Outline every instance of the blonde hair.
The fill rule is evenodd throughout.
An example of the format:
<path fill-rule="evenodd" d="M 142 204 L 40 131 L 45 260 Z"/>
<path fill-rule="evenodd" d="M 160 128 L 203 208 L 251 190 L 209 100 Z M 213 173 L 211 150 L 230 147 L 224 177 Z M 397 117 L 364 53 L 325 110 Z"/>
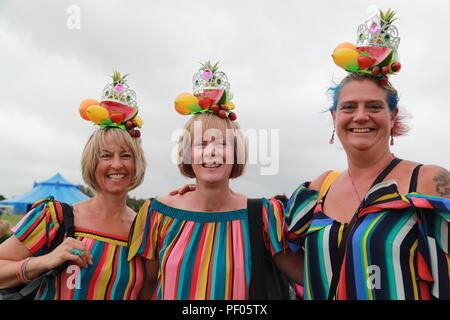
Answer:
<path fill-rule="evenodd" d="M 98 129 L 92 134 L 85 146 L 82 156 L 81 161 L 82 175 L 85 182 L 96 191 L 98 191 L 99 187 L 95 177 L 95 173 L 99 158 L 99 155 L 105 143 L 105 137 L 107 133 L 111 135 L 112 139 L 120 146 L 129 148 L 134 157 L 135 173 L 132 182 L 128 190 L 130 191 L 140 185 L 143 181 L 146 168 L 146 162 L 141 144 L 141 139 L 132 137 L 129 133 L 124 130 L 117 128 L 107 127 Z"/>
<path fill-rule="evenodd" d="M 234 153 L 233 166 L 229 179 L 233 179 L 242 175 L 246 166 L 248 157 L 248 149 L 246 140 L 244 135 L 236 121 L 232 121 L 227 118 L 221 118 L 218 116 L 211 113 L 203 113 L 193 116 L 186 124 L 183 133 L 179 138 L 178 151 L 178 166 L 181 174 L 186 177 L 191 178 L 195 178 L 195 174 L 192 167 L 191 160 L 192 141 L 194 140 L 194 126 L 197 121 L 201 122 L 202 129 L 202 133 L 210 129 L 216 129 L 223 132 L 231 132 L 233 136 Z"/>

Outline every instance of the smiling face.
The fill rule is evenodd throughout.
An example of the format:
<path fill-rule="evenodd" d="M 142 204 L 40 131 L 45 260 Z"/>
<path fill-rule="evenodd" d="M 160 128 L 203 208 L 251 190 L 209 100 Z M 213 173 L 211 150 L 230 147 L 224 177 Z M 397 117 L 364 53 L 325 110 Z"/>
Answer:
<path fill-rule="evenodd" d="M 331 111 L 336 131 L 337 134 L 345 150 L 354 148 L 361 151 L 375 148 L 381 150 L 389 148 L 389 139 L 398 110 L 397 108 L 391 113 L 386 100 L 386 94 L 384 90 L 373 81 L 368 79 L 359 81 L 350 81 L 343 86 L 340 92 L 337 107 L 335 111 Z"/>
<path fill-rule="evenodd" d="M 97 192 L 100 192 L 114 194 L 120 194 L 127 193 L 132 183 L 135 172 L 135 160 L 132 152 L 130 148 L 124 144 L 118 144 L 113 138 L 111 133 L 107 132 L 104 137 L 104 140 L 99 152 L 97 165 L 95 171 L 95 176 L 98 187 Z"/>
<path fill-rule="evenodd" d="M 229 137 L 227 140 L 226 135 L 226 131 L 215 128 L 209 128 L 204 132 L 203 136 L 194 136 L 192 143 L 191 153 L 192 169 L 197 180 L 200 181 L 212 183 L 229 179 L 233 168 L 234 156 L 234 139 Z"/>
<path fill-rule="evenodd" d="M 246 166 L 248 155 L 246 140 L 236 121 L 231 121 L 228 119 L 223 119 L 211 113 L 196 114 L 186 124 L 179 141 L 178 151 L 179 161 L 178 165 L 181 174 L 189 178 L 204 179 L 208 181 L 217 181 L 221 179 L 233 179 L 242 175 Z"/>

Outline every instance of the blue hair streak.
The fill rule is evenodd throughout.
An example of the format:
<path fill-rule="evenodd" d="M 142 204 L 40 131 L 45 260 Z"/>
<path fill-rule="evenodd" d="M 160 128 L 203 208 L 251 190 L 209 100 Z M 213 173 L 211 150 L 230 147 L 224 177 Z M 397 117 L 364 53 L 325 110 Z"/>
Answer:
<path fill-rule="evenodd" d="M 332 96 L 332 105 L 330 108 L 330 110 L 336 111 L 338 103 L 340 92 L 342 88 L 347 82 L 352 81 L 360 81 L 366 79 L 374 80 L 369 76 L 354 76 L 354 74 L 350 74 L 350 75 L 343 79 L 340 84 L 337 85 L 328 89 Z M 397 91 L 392 88 L 392 90 L 387 90 L 383 88 L 386 93 L 386 101 L 391 112 L 393 112 L 397 107 L 399 101 L 399 97 Z"/>

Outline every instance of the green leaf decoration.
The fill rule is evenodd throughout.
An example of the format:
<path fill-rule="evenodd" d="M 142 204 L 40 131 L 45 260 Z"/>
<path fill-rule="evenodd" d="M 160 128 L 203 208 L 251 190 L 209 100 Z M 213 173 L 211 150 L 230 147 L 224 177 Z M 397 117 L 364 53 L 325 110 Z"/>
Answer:
<path fill-rule="evenodd" d="M 101 128 L 112 127 L 116 127 L 121 129 L 126 130 L 126 128 L 124 124 L 121 124 L 119 125 L 114 122 L 113 123 L 111 119 L 104 118 L 101 122 L 103 124 L 99 125 Z"/>
<path fill-rule="evenodd" d="M 209 70 L 213 73 L 215 73 L 218 69 L 218 65 L 220 62 L 221 61 L 216 62 L 213 66 L 211 63 L 211 61 L 207 61 L 206 63 L 201 63 L 201 65 L 202 65 L 204 69 L 208 69 Z"/>
<path fill-rule="evenodd" d="M 209 112 L 213 112 L 212 110 L 208 109 L 201 109 L 201 110 L 193 112 L 187 113 L 187 115 L 201 114 L 204 113 Z"/>
<path fill-rule="evenodd" d="M 202 109 L 197 103 L 193 103 L 188 107 L 187 108 L 187 109 L 192 111 L 194 112 L 198 112 L 202 110 Z"/>
<path fill-rule="evenodd" d="M 233 93 L 227 90 L 226 92 L 225 90 L 226 94 L 226 102 L 231 101 L 233 99 L 234 95 Z"/>
<path fill-rule="evenodd" d="M 127 81 L 126 76 L 127 78 L 128 74 L 126 74 L 122 76 L 119 72 L 115 70 L 113 73 L 112 77 L 114 85 L 118 85 L 116 84 L 120 83 L 124 84 Z"/>
<path fill-rule="evenodd" d="M 392 55 L 391 61 L 393 62 L 397 62 L 399 61 L 398 52 L 397 50 L 393 50 Z"/>
<path fill-rule="evenodd" d="M 372 58 L 372 57 L 369 52 L 365 51 L 361 52 L 360 51 L 360 56 L 367 56 L 371 58 Z"/>
<path fill-rule="evenodd" d="M 381 19 L 385 21 L 387 25 L 389 25 L 397 19 L 395 16 L 396 12 L 389 8 L 386 12 L 384 12 L 380 9 L 379 8 L 379 12 Z M 381 27 L 383 27 L 384 23 L 385 22 L 381 21 Z"/>
<path fill-rule="evenodd" d="M 107 118 L 103 118 L 101 121 L 102 125 L 111 125 L 114 123 L 110 120 L 112 119 Z"/>
<path fill-rule="evenodd" d="M 351 65 L 353 66 L 344 65 L 345 70 L 352 72 L 358 72 L 360 71 L 359 66 L 357 66 Z"/>

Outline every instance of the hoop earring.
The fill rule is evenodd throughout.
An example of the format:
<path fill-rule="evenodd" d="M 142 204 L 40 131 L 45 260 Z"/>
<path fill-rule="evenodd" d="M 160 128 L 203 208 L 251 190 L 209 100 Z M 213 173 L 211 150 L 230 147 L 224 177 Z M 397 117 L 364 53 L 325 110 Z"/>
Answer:
<path fill-rule="evenodd" d="M 335 129 L 334 127 L 332 134 L 332 135 L 329 141 L 329 144 L 333 144 L 334 142 Z"/>

